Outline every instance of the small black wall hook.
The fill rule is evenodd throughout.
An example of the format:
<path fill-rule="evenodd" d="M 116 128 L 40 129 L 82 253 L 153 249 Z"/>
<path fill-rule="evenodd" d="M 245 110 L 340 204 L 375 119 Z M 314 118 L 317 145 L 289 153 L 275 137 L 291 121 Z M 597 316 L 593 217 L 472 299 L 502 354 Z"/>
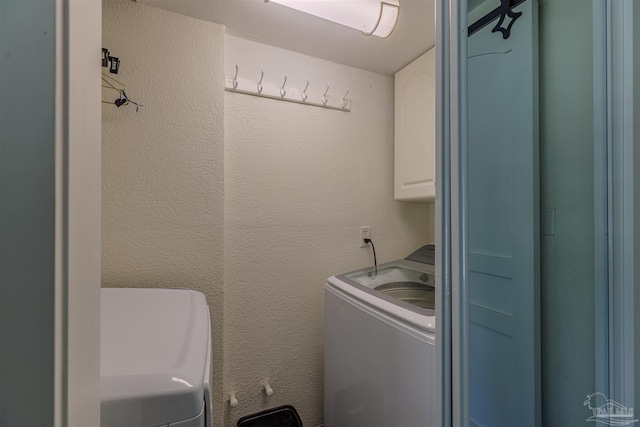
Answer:
<path fill-rule="evenodd" d="M 109 50 L 105 48 L 102 48 L 102 67 L 108 67 L 111 74 L 118 74 L 120 63 L 119 58 L 111 56 Z"/>
<path fill-rule="evenodd" d="M 102 48 L 102 67 L 108 67 L 109 58 L 110 54 L 108 49 L 104 48 Z"/>
<path fill-rule="evenodd" d="M 120 62 L 119 58 L 110 56 L 109 58 L 110 64 L 110 73 L 114 74 L 118 74 L 118 73 Z"/>

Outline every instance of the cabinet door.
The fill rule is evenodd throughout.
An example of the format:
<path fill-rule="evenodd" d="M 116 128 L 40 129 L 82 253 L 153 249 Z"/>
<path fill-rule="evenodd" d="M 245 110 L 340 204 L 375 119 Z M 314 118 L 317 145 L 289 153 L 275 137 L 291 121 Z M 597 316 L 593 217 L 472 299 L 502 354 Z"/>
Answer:
<path fill-rule="evenodd" d="M 395 199 L 412 201 L 431 200 L 435 199 L 435 49 L 432 49 L 395 74 Z"/>

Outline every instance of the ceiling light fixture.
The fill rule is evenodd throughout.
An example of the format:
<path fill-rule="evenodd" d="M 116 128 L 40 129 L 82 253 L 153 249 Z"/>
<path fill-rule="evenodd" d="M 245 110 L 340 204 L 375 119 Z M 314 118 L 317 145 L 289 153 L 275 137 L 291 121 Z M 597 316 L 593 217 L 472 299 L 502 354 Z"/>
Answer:
<path fill-rule="evenodd" d="M 274 2 L 287 7 L 361 31 L 364 35 L 373 35 L 384 38 L 388 37 L 395 27 L 399 13 L 399 0 L 263 0 L 267 2 Z"/>

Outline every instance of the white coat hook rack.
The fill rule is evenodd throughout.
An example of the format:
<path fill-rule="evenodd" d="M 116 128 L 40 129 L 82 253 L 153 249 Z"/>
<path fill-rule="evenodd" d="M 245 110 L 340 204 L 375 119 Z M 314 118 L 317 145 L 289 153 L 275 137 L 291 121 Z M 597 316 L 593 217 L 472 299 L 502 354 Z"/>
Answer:
<path fill-rule="evenodd" d="M 225 81 L 225 90 L 238 93 L 289 102 L 342 111 L 346 112 L 350 112 L 351 108 L 351 101 L 347 96 L 349 89 L 346 89 L 346 93 L 342 96 L 329 93 L 330 85 L 327 85 L 326 90 L 311 90 L 310 83 L 307 79 L 306 84 L 303 91 L 288 85 L 289 78 L 285 74 L 283 84 L 275 84 L 264 81 L 264 70 L 261 71 L 260 79 L 256 85 L 256 80 L 239 77 L 239 68 L 237 64 L 235 67 L 235 74 L 226 76 Z"/>

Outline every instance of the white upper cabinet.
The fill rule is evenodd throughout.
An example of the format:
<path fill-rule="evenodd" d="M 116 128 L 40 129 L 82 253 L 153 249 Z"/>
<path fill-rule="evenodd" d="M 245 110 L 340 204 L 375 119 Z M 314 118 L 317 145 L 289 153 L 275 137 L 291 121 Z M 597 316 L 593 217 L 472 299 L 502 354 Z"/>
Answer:
<path fill-rule="evenodd" d="M 396 200 L 413 201 L 433 201 L 435 197 L 435 178 L 436 174 L 435 165 L 436 148 L 435 143 L 435 48 L 433 48 L 395 74 L 395 177 L 394 196 Z"/>

